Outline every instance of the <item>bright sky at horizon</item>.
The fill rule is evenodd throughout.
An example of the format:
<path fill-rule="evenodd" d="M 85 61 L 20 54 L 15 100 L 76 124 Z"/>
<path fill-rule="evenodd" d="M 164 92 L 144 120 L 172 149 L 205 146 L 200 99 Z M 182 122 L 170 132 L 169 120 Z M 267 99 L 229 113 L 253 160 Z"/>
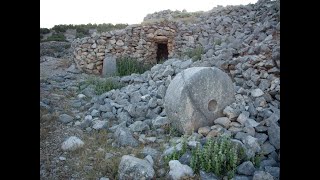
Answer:
<path fill-rule="evenodd" d="M 40 27 L 45 28 L 51 28 L 55 25 L 64 24 L 86 24 L 90 23 L 95 24 L 110 23 L 115 24 L 119 23 L 130 24 L 137 24 L 142 22 L 144 17 L 148 14 L 169 9 L 174 11 L 178 10 L 182 11 L 184 9 L 189 12 L 202 11 L 206 11 L 210 10 L 218 5 L 226 6 L 229 5 L 244 5 L 257 2 L 257 0 L 113 0 L 111 1 L 101 0 L 40 0 Z"/>

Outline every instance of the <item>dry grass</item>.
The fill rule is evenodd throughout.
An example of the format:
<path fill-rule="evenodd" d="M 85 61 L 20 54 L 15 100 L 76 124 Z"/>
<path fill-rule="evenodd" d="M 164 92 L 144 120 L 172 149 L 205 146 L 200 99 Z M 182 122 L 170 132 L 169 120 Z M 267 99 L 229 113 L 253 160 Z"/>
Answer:
<path fill-rule="evenodd" d="M 71 60 L 67 59 L 60 59 L 59 64 L 58 63 L 57 68 L 67 68 L 71 66 L 72 62 Z"/>
<path fill-rule="evenodd" d="M 49 132 L 51 132 L 55 130 L 54 126 L 53 125 L 56 120 L 58 117 L 56 113 L 52 113 L 52 114 L 47 111 L 49 110 L 44 109 L 40 109 L 40 141 L 41 141 L 45 140 L 48 136 Z"/>
<path fill-rule="evenodd" d="M 127 147 L 123 148 L 116 148 L 111 146 L 111 143 L 107 143 L 108 137 L 107 139 L 108 131 L 106 130 L 102 130 L 98 131 L 94 131 L 93 133 L 87 135 L 82 139 L 85 143 L 84 147 L 71 153 L 71 157 L 75 157 L 78 159 L 75 161 L 73 160 L 68 162 L 75 172 L 83 172 L 83 179 L 98 179 L 102 177 L 107 177 L 110 179 L 118 179 L 118 167 L 120 162 L 123 155 L 134 154 L 137 158 L 143 146 L 143 145 L 136 148 Z M 113 157 L 106 159 L 105 158 L 106 153 L 110 153 L 114 155 Z M 88 169 L 88 166 L 92 168 Z"/>

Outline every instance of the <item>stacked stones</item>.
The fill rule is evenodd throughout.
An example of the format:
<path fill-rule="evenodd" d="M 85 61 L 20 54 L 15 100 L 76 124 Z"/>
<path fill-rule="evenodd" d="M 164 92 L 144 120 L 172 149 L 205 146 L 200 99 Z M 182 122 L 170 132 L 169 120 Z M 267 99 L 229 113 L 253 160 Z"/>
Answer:
<path fill-rule="evenodd" d="M 73 42 L 75 61 L 78 66 L 78 68 L 83 69 L 86 73 L 101 74 L 102 68 L 103 59 L 105 58 L 105 53 L 111 54 L 118 58 L 119 57 L 130 57 L 135 58 L 148 64 L 155 64 L 156 62 L 157 43 L 163 43 L 167 44 L 168 52 L 168 56 L 172 58 L 174 51 L 174 37 L 176 32 L 176 28 L 173 23 L 169 23 L 165 25 L 161 24 L 148 25 L 142 26 L 133 25 L 129 26 L 124 29 L 99 34 L 93 33 L 90 37 L 86 37 L 82 39 L 78 39 Z"/>

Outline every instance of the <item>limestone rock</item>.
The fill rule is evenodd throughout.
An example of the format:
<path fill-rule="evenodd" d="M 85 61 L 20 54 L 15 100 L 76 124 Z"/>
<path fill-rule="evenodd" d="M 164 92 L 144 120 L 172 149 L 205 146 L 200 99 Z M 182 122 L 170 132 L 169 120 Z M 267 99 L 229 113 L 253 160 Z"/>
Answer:
<path fill-rule="evenodd" d="M 121 159 L 118 170 L 119 178 L 119 180 L 125 180 L 129 179 L 134 180 L 142 180 L 140 179 L 150 180 L 154 178 L 155 172 L 151 164 L 146 160 L 141 159 L 131 156 L 127 155 L 123 155 Z"/>
<path fill-rule="evenodd" d="M 189 68 L 176 75 L 169 85 L 166 93 L 164 106 L 168 117 L 173 124 L 173 126 L 183 133 L 189 133 L 193 130 L 196 130 L 200 127 L 211 125 L 215 119 L 222 116 L 222 110 L 234 101 L 234 90 L 232 82 L 230 78 L 227 74 L 216 68 L 204 67 L 192 67 L 194 68 Z"/>

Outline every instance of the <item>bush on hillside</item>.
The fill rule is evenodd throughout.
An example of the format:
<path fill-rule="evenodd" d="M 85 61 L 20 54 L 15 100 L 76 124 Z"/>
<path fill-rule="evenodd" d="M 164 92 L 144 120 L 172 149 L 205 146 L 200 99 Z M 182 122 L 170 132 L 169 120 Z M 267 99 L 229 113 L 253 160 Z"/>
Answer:
<path fill-rule="evenodd" d="M 196 61 L 201 59 L 201 56 L 204 52 L 204 50 L 202 46 L 199 46 L 194 49 L 191 49 L 187 50 L 184 54 L 193 59 L 193 61 Z"/>
<path fill-rule="evenodd" d="M 50 33 L 50 30 L 47 28 L 40 28 L 40 34 L 46 34 Z"/>
<path fill-rule="evenodd" d="M 45 40 L 43 41 L 66 41 L 66 39 L 64 35 L 65 34 L 59 33 L 55 34 L 53 34 L 53 35 L 49 37 Z"/>

